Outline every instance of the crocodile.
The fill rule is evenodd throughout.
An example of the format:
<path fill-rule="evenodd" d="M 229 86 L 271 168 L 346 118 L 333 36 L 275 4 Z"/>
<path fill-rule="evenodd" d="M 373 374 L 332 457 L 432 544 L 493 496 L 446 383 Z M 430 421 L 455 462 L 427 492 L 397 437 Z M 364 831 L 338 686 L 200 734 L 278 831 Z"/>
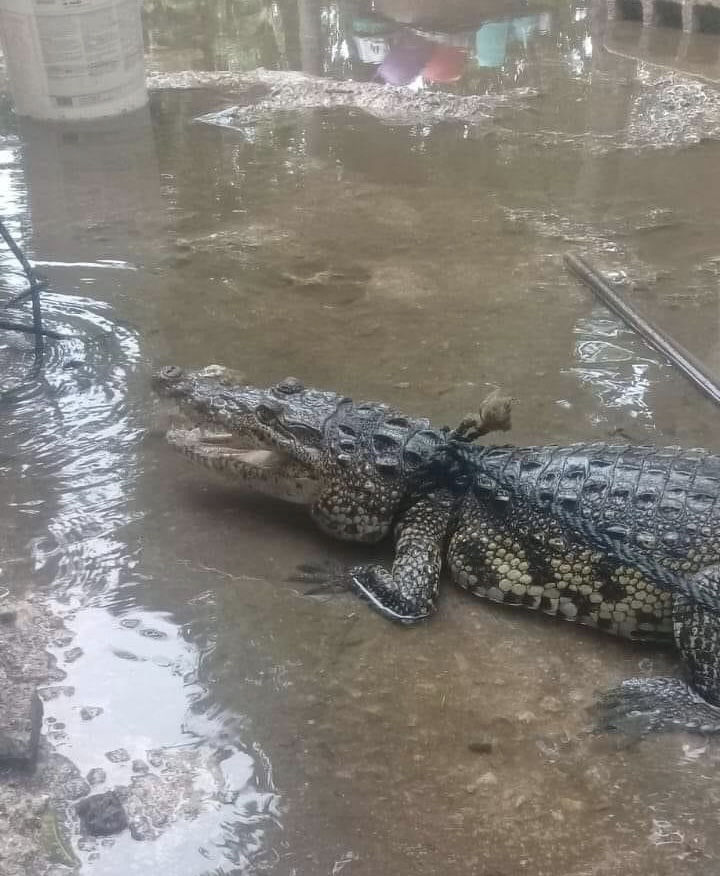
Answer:
<path fill-rule="evenodd" d="M 471 444 L 471 440 L 494 428 L 489 420 L 466 418 L 456 430 L 435 428 L 427 419 L 409 417 L 384 403 L 356 403 L 335 393 L 309 389 L 291 377 L 266 390 L 244 385 L 219 365 L 193 372 L 168 365 L 154 376 L 154 387 L 201 424 L 202 428 L 169 430 L 168 442 L 193 460 L 262 491 L 307 504 L 316 523 L 334 538 L 373 543 L 393 532 L 396 550 L 391 571 L 377 565 L 356 566 L 343 572 L 305 569 L 301 576 L 328 588 L 348 586 L 390 620 L 409 624 L 429 617 L 435 609 L 443 564 L 456 584 L 487 600 L 530 609 L 637 641 L 675 642 L 687 678 L 630 678 L 606 693 L 598 705 L 600 726 L 632 733 L 679 729 L 708 733 L 720 732 L 720 457 L 701 449 L 598 443 L 525 447 Z"/>

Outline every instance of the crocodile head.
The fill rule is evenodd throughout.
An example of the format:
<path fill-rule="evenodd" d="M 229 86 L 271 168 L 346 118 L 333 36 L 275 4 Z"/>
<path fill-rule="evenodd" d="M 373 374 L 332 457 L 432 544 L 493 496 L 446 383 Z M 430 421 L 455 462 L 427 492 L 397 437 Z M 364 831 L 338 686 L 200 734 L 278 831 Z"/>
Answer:
<path fill-rule="evenodd" d="M 228 369 L 215 365 L 194 372 L 168 365 L 153 376 L 154 387 L 161 396 L 172 399 L 195 424 L 191 429 L 172 428 L 167 434 L 169 444 L 189 458 L 253 490 L 309 505 L 311 514 L 321 528 L 338 538 L 367 542 L 377 541 L 388 533 L 415 474 L 421 469 L 426 458 L 446 438 L 425 420 L 408 418 L 383 404 L 357 404 L 333 392 L 308 388 L 292 377 L 266 389 L 245 385 Z"/>

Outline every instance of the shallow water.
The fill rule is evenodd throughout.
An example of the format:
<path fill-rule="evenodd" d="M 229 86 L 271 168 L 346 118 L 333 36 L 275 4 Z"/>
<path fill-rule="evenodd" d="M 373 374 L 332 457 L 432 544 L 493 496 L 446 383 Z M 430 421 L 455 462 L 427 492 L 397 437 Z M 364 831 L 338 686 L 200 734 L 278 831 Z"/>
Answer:
<path fill-rule="evenodd" d="M 635 743 L 591 734 L 590 706 L 599 690 L 635 674 L 675 672 L 674 657 L 535 616 L 486 605 L 446 585 L 437 617 L 419 628 L 397 629 L 348 596 L 325 601 L 303 597 L 286 578 L 303 560 L 389 558 L 387 546 L 370 549 L 334 544 L 315 531 L 300 509 L 240 494 L 172 455 L 161 436 L 168 421 L 148 389 L 156 365 L 227 363 L 262 385 L 291 374 L 311 382 L 453 424 L 495 385 L 516 396 L 514 443 L 611 439 L 719 447 L 716 409 L 594 301 L 563 269 L 562 254 L 572 248 L 621 281 L 629 298 L 714 369 L 719 369 L 717 118 L 717 39 L 603 22 L 603 8 L 558 3 L 537 8 L 534 24 L 481 43 L 500 67 L 469 62 L 452 91 L 509 97 L 483 124 L 391 125 L 348 110 L 277 113 L 237 131 L 192 123 L 195 117 L 236 103 L 239 95 L 203 90 L 153 92 L 149 110 L 88 127 L 42 126 L 1 115 L 0 212 L 52 285 L 44 297 L 47 325 L 77 337 L 51 346 L 43 374 L 28 379 L 32 348 L 10 333 L 0 337 L 4 389 L 0 460 L 4 484 L 2 586 L 44 591 L 75 637 L 59 635 L 53 650 L 67 678 L 46 697 L 47 737 L 82 770 L 105 768 L 108 786 L 130 783 L 135 759 L 185 779 L 185 794 L 155 840 L 80 844 L 85 874 L 269 873 L 285 876 L 407 874 L 706 874 L 717 870 L 720 747 L 682 733 Z M 348 36 L 362 16 L 361 7 L 208 2 L 149 5 L 145 21 L 149 71 L 289 68 L 369 79 L 377 68 L 353 57 Z M 397 23 L 420 22 L 440 40 L 478 49 L 477 32 L 498 8 L 426 3 L 382 6 Z M 9 256 L 3 254 L 3 294 L 24 288 Z"/>

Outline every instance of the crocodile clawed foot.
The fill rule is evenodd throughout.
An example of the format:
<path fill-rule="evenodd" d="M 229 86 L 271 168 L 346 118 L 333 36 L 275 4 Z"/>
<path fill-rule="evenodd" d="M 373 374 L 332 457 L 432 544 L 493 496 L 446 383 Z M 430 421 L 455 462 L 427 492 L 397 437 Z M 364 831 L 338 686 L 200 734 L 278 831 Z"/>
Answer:
<path fill-rule="evenodd" d="M 347 592 L 352 590 L 352 582 L 349 568 L 334 561 L 327 561 L 323 563 L 311 564 L 302 564 L 297 567 L 295 573 L 286 580 L 309 585 L 304 591 L 305 596 L 325 595 L 338 592 Z"/>
<path fill-rule="evenodd" d="M 373 565 L 348 567 L 331 561 L 320 564 L 305 564 L 298 566 L 295 573 L 287 580 L 309 585 L 303 594 L 307 596 L 327 595 L 340 592 L 352 592 L 362 600 L 369 603 L 378 611 L 391 620 L 405 624 L 410 624 L 427 618 L 433 610 L 432 604 L 426 601 L 414 602 L 405 597 L 398 591 L 391 574 L 382 567 Z"/>
<path fill-rule="evenodd" d="M 594 710 L 597 718 L 597 729 L 601 731 L 618 731 L 632 737 L 642 737 L 652 732 L 663 732 L 683 730 L 706 734 L 720 732 L 720 708 L 708 703 L 679 678 L 638 678 L 627 680 L 604 694 Z"/>

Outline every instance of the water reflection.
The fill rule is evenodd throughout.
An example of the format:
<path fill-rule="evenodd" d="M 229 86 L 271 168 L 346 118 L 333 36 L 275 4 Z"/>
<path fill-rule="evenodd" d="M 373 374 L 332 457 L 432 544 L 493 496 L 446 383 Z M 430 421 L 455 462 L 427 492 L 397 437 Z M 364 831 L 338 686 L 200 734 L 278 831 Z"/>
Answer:
<path fill-rule="evenodd" d="M 0 441 L 5 487 L 12 498 L 4 528 L 14 536 L 6 539 L 3 559 L 8 585 L 25 578 L 44 588 L 57 615 L 65 620 L 70 634 L 60 633 L 52 649 L 64 676 L 61 684 L 44 690 L 47 739 L 92 781 L 92 791 L 126 785 L 131 832 L 112 845 L 84 839 L 78 847 L 88 874 L 155 871 L 168 874 L 234 866 L 246 873 L 269 854 L 267 836 L 279 819 L 278 800 L 262 751 L 222 733 L 223 715 L 209 705 L 199 666 L 213 646 L 212 636 L 185 637 L 183 623 L 165 603 L 147 608 L 147 591 L 157 586 L 152 570 L 142 564 L 146 509 L 137 492 L 142 473 L 141 446 L 146 427 L 141 334 L 122 319 L 149 312 L 132 304 L 148 287 L 163 250 L 156 239 L 166 221 L 151 115 L 145 110 L 124 118 L 88 125 L 23 123 L 6 156 L 2 212 L 49 276 L 50 289 L 42 294 L 46 324 L 73 336 L 52 346 L 42 373 L 5 404 L 4 428 Z M 9 359 L 14 342 L 6 341 Z"/>
<path fill-rule="evenodd" d="M 356 8 L 348 19 L 349 32 L 345 37 L 349 57 L 375 70 L 378 78 L 394 86 L 421 82 L 450 83 L 460 81 L 470 67 L 503 68 L 514 53 L 521 55 L 529 51 L 529 41 L 534 33 L 548 33 L 550 25 L 549 14 L 532 14 L 520 4 L 503 8 L 491 3 L 474 4 L 465 8 L 463 17 L 457 8 L 444 8 L 442 13 L 435 7 L 423 8 L 422 4 L 403 4 L 389 2 Z"/>
<path fill-rule="evenodd" d="M 159 1 L 146 4 L 146 40 L 154 69 L 225 69 L 239 71 L 259 67 L 300 69 L 307 73 L 364 79 L 377 78 L 388 83 L 404 85 L 417 82 L 456 83 L 478 68 L 506 68 L 517 71 L 533 50 L 532 41 L 550 30 L 550 13 L 520 0 L 509 4 L 488 0 L 479 3 L 457 2 L 446 4 L 358 0 L 343 0 L 330 4 L 317 0 L 303 0 L 270 4 L 256 0 L 234 3 L 212 0 L 184 5 Z M 197 28 L 198 13 L 206 26 Z M 188 42 L 197 47 L 187 52 Z"/>
<path fill-rule="evenodd" d="M 297 25 L 297 9 L 292 2 L 267 3 L 261 0 L 149 0 L 144 5 L 144 37 L 146 50 L 149 54 L 149 69 L 218 69 L 241 70 L 263 66 L 272 68 L 299 54 L 297 32 L 293 41 L 289 42 L 284 29 Z"/>
<path fill-rule="evenodd" d="M 652 403 L 648 396 L 649 391 L 658 382 L 661 365 L 656 354 L 648 350 L 642 342 L 618 320 L 608 316 L 607 309 L 598 307 L 592 317 L 578 319 L 575 328 L 576 341 L 575 354 L 578 364 L 570 370 L 576 375 L 581 384 L 588 384 L 596 395 L 603 411 L 602 418 L 607 421 L 624 411 L 634 418 L 640 418 L 651 426 L 653 416 Z"/>
<path fill-rule="evenodd" d="M 150 111 L 144 108 L 117 118 L 98 120 L 90 124 L 55 123 L 51 125 L 26 119 L 20 121 L 19 133 L 23 143 L 23 155 L 33 233 L 33 253 L 43 262 L 88 262 L 122 267 L 144 259 L 148 249 L 142 235 L 158 228 L 162 220 L 163 206 L 156 148 Z M 76 280 L 75 274 L 61 276 L 60 284 L 67 286 Z M 57 215 L 64 215 L 65 221 L 57 223 Z"/>

